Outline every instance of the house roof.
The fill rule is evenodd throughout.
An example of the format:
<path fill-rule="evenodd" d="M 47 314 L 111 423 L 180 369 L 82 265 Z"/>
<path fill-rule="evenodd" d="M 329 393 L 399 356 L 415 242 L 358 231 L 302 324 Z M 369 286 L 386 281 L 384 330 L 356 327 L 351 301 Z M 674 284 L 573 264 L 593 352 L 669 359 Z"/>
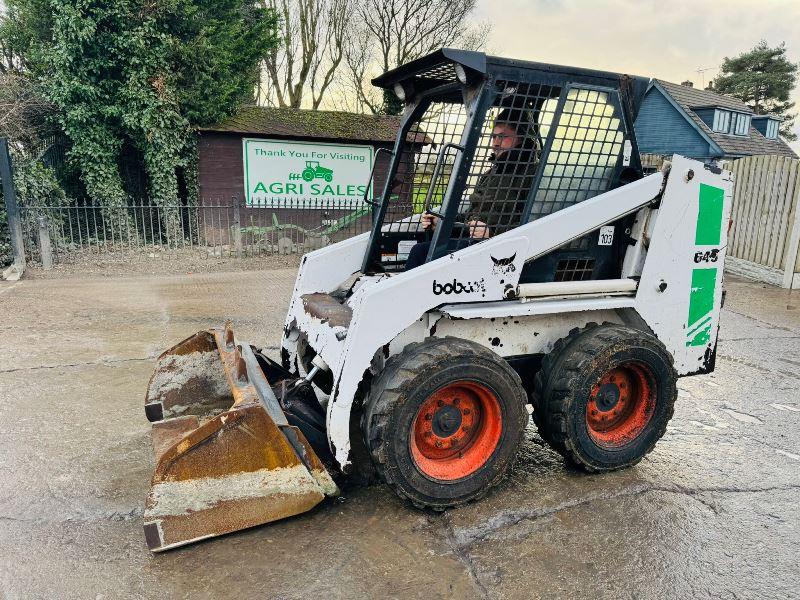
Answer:
<path fill-rule="evenodd" d="M 742 112 L 749 113 L 753 112 L 746 104 L 737 98 L 727 95 L 707 90 L 676 84 L 662 80 L 657 80 L 670 94 L 675 100 L 683 106 L 691 108 L 710 107 L 719 107 Z"/>
<path fill-rule="evenodd" d="M 328 139 L 340 139 L 390 143 L 395 141 L 401 118 L 394 116 L 369 115 L 337 111 L 327 111 L 251 106 L 245 106 L 234 115 L 219 123 L 199 128 L 202 131 L 289 137 Z"/>
<path fill-rule="evenodd" d="M 711 142 L 720 148 L 725 156 L 776 155 L 798 157 L 782 139 L 768 139 L 751 125 L 748 136 L 739 136 L 716 133 L 695 113 L 693 109 L 716 107 L 752 114 L 752 110 L 747 105 L 737 98 L 707 90 L 698 89 L 661 80 L 656 80 L 657 85 L 672 98 L 692 124 Z"/>

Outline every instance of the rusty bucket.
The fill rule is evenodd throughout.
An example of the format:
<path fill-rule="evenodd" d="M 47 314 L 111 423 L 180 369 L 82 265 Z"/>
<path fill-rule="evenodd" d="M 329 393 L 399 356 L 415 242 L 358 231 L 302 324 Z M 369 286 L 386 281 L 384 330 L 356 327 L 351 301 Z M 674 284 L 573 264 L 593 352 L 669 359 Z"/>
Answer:
<path fill-rule="evenodd" d="M 152 435 L 156 464 L 144 511 L 144 531 L 148 548 L 156 552 L 288 517 L 310 510 L 328 496 L 338 494 L 335 483 L 300 430 L 289 424 L 250 346 L 236 343 L 229 323 L 223 328 L 200 331 L 161 354 L 149 383 L 145 404 L 146 415 L 153 424 Z"/>

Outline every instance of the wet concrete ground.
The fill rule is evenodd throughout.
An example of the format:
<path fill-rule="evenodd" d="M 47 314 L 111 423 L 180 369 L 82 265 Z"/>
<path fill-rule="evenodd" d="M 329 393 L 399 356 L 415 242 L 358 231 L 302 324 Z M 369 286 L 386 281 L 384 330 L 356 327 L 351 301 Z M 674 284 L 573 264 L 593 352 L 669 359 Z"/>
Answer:
<path fill-rule="evenodd" d="M 274 271 L 84 279 L 67 278 L 0 284 L 0 598 L 311 598 L 417 597 L 436 598 L 781 598 L 800 597 L 800 294 L 730 279 L 716 373 L 682 380 L 675 418 L 656 450 L 635 469 L 596 477 L 567 470 L 558 456 L 543 445 L 532 427 L 511 478 L 479 503 L 436 516 L 409 508 L 381 486 L 354 490 L 306 515 L 159 555 L 147 552 L 141 528 L 142 507 L 153 463 L 142 400 L 155 355 L 197 329 L 231 318 L 240 338 L 275 347 L 295 273 L 288 269 Z"/>

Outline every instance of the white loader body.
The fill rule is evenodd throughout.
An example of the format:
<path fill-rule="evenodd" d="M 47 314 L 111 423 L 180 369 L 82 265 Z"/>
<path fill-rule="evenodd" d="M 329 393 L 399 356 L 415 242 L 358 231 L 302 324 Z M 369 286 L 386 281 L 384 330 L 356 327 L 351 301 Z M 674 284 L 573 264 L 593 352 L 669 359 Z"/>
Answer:
<path fill-rule="evenodd" d="M 282 345 L 291 368 L 304 375 L 309 368 L 300 355 L 308 346 L 328 365 L 333 379 L 329 393 L 316 389 L 327 408 L 327 433 L 332 452 L 341 468 L 349 464 L 351 407 L 368 372 L 379 372 L 387 358 L 399 353 L 407 344 L 433 337 L 454 336 L 480 343 L 503 357 L 548 353 L 557 339 L 589 322 L 616 322 L 650 329 L 673 355 L 675 368 L 680 376 L 713 370 L 722 292 L 723 267 L 732 194 L 732 178 L 729 172 L 706 168 L 699 162 L 675 155 L 669 173 L 657 173 L 526 224 L 408 271 L 394 274 L 365 275 L 359 274 L 370 234 L 365 234 L 307 254 L 302 261 L 288 313 Z M 620 279 L 553 283 L 519 284 L 523 264 L 600 228 L 600 236 L 630 235 L 631 245 L 627 248 Z M 308 309 L 310 294 L 327 294 L 345 289 L 353 290 L 342 306 L 347 317 L 335 319 Z M 637 218 L 630 232 L 615 231 L 606 225 L 634 212 Z"/>

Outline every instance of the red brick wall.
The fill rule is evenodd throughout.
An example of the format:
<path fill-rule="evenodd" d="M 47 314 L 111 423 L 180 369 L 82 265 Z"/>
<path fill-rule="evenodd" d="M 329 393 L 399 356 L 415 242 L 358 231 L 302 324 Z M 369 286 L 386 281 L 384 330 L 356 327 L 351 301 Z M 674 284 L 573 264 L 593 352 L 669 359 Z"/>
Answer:
<path fill-rule="evenodd" d="M 211 203 L 230 202 L 233 197 L 242 198 L 244 193 L 242 136 L 226 134 L 204 133 L 199 134 L 198 153 L 199 195 L 203 203 Z"/>

